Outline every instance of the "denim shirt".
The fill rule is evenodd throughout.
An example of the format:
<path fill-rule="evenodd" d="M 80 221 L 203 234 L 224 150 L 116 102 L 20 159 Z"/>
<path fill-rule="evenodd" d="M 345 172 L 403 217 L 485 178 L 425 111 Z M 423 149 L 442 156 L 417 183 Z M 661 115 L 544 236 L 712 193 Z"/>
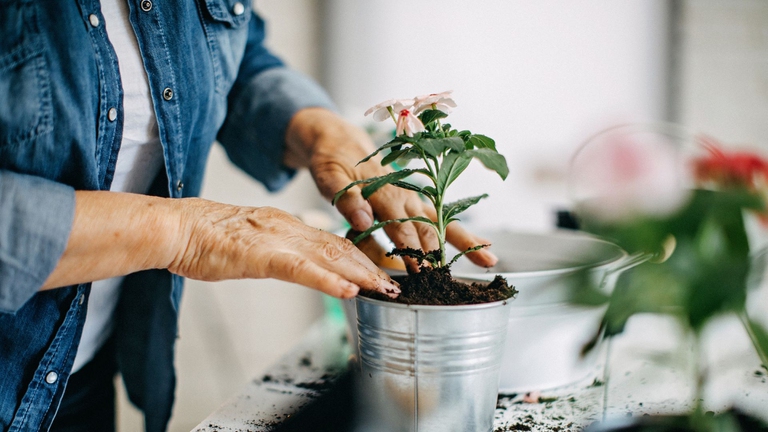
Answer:
<path fill-rule="evenodd" d="M 38 292 L 63 253 L 74 219 L 74 190 L 109 190 L 123 131 L 122 89 L 116 55 L 108 39 L 98 0 L 0 0 L 0 429 L 12 431 L 47 430 L 53 421 L 72 367 L 86 313 L 90 284 Z M 128 0 L 132 27 L 136 33 L 151 92 L 165 164 L 149 193 L 176 198 L 198 195 L 210 145 L 218 138 L 233 162 L 273 191 L 289 180 L 293 172 L 282 165 L 285 129 L 296 110 L 309 106 L 331 107 L 331 102 L 316 84 L 287 68 L 263 46 L 264 22 L 252 11 L 248 0 Z M 177 314 L 183 279 L 160 269 L 130 274 L 124 281 L 115 317 L 118 364 L 132 402 L 144 411 L 147 431 L 164 431 L 171 414 L 174 388 L 173 347 L 177 331 Z M 108 117 L 110 108 L 117 108 L 117 118 Z"/>

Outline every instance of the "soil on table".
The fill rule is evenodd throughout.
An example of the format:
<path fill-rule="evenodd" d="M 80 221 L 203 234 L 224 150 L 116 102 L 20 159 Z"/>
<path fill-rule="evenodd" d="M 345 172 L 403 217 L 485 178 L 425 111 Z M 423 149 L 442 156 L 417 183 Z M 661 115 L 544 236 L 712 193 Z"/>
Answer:
<path fill-rule="evenodd" d="M 418 273 L 413 273 L 403 277 L 394 278 L 400 285 L 401 293 L 397 298 L 393 299 L 377 291 L 365 290 L 361 291 L 361 295 L 378 300 L 406 304 L 433 305 L 462 305 L 494 302 L 510 299 L 518 292 L 513 286 L 508 285 L 507 280 L 498 275 L 490 283 L 480 282 L 469 284 L 453 279 L 449 267 L 442 267 L 434 268 L 422 266 Z"/>

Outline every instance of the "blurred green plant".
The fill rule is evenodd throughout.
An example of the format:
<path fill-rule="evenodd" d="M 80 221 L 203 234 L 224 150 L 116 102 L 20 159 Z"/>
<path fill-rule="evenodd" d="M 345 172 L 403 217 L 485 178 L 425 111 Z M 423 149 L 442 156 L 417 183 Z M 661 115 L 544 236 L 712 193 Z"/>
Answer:
<path fill-rule="evenodd" d="M 578 274 L 573 287 L 573 302 L 585 305 L 607 305 L 599 333 L 609 337 L 619 334 L 624 330 L 629 318 L 637 313 L 658 313 L 675 315 L 685 323 L 698 341 L 704 326 L 714 317 L 728 313 L 736 314 L 740 319 L 764 367 L 768 371 L 768 331 L 759 323 L 746 315 L 747 289 L 760 284 L 765 268 L 766 253 L 751 254 L 744 218 L 756 216 L 765 222 L 768 163 L 755 154 L 741 152 L 725 153 L 712 139 L 703 138 L 707 155 L 692 159 L 691 168 L 698 188 L 691 191 L 680 207 L 667 215 L 651 215 L 638 213 L 622 219 L 605 219 L 594 209 L 577 214 L 582 229 L 615 242 L 630 254 L 648 254 L 653 256 L 648 262 L 637 267 L 610 293 L 606 293 L 592 280 L 586 270 Z M 699 368 L 696 389 L 696 406 L 689 418 L 691 429 L 697 431 L 716 431 L 724 417 L 706 416 L 702 408 L 702 393 L 705 379 L 703 368 Z M 592 349 L 599 335 L 584 350 Z"/>

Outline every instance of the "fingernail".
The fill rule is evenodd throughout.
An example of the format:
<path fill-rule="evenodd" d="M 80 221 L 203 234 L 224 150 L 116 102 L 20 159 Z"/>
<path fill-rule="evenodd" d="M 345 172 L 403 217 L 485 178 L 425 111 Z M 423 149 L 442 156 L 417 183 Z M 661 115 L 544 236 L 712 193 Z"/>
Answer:
<path fill-rule="evenodd" d="M 350 222 L 353 228 L 359 231 L 364 231 L 370 227 L 373 222 L 371 218 L 368 213 L 362 210 L 357 210 L 353 212 L 350 218 Z"/>
<path fill-rule="evenodd" d="M 344 291 L 342 295 L 343 298 L 350 298 L 354 297 L 358 294 L 360 289 L 357 285 L 350 283 L 344 288 Z"/>
<path fill-rule="evenodd" d="M 491 267 L 497 264 L 498 262 L 498 257 L 492 252 L 488 250 L 483 250 L 483 253 L 487 254 L 486 258 L 487 258 L 488 263 L 487 267 Z"/>
<path fill-rule="evenodd" d="M 487 254 L 488 258 L 489 258 L 495 262 L 498 261 L 498 257 L 492 252 L 489 250 L 484 250 L 484 253 Z"/>
<path fill-rule="evenodd" d="M 382 286 L 381 288 L 387 293 L 400 293 L 401 291 L 398 284 L 394 281 L 390 280 L 383 280 Z"/>

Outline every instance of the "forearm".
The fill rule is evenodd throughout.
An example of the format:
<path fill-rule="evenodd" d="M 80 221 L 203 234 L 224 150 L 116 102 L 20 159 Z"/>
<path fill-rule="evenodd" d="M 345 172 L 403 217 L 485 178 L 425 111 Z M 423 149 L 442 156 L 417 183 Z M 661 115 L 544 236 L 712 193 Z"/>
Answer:
<path fill-rule="evenodd" d="M 169 199 L 124 193 L 93 191 L 77 191 L 75 199 L 75 217 L 66 248 L 59 262 L 41 289 L 49 289 L 124 275 L 134 272 L 154 268 L 167 268 L 181 248 L 179 238 L 181 219 L 177 206 Z"/>

